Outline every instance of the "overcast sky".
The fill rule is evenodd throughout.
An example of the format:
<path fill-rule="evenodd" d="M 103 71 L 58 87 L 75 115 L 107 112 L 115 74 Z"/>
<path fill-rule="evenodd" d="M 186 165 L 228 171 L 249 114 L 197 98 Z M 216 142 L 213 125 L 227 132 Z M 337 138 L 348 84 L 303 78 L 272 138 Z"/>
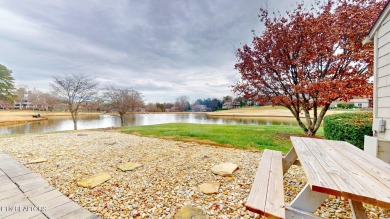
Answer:
<path fill-rule="evenodd" d="M 0 63 L 12 70 L 16 84 L 48 91 L 53 76 L 68 73 L 87 73 L 93 75 L 103 87 L 108 83 L 141 91 L 147 102 L 174 101 L 179 95 L 187 95 L 192 102 L 198 98 L 219 97 L 231 94 L 231 85 L 239 80 L 239 73 L 234 69 L 236 49 L 246 43 L 250 43 L 253 36 L 252 29 L 258 34 L 263 30 L 258 17 L 260 7 L 265 5 L 265 0 L 141 0 L 117 0 L 113 1 L 99 0 L 0 0 Z M 272 0 L 268 4 L 269 9 L 285 11 L 295 5 L 294 1 Z"/>

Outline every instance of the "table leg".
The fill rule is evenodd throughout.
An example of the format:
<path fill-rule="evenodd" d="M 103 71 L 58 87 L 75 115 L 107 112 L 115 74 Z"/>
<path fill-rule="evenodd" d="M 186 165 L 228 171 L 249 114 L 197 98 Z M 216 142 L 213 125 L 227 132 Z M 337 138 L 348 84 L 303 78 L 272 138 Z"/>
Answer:
<path fill-rule="evenodd" d="M 307 183 L 305 186 L 295 198 L 291 203 L 290 205 L 292 208 L 311 213 L 315 212 L 321 205 L 329 196 L 330 195 L 322 193 L 316 192 L 311 190 L 310 185 Z"/>
<path fill-rule="evenodd" d="M 296 152 L 293 146 L 288 153 L 283 158 L 283 174 L 285 174 L 291 166 L 292 165 L 293 165 L 296 160 L 297 162 L 298 157 Z"/>
<path fill-rule="evenodd" d="M 361 202 L 359 202 L 352 200 L 348 199 L 350 200 L 348 200 L 351 207 L 352 213 L 352 218 L 355 219 L 367 219 L 367 214 L 366 216 L 365 210 Z"/>

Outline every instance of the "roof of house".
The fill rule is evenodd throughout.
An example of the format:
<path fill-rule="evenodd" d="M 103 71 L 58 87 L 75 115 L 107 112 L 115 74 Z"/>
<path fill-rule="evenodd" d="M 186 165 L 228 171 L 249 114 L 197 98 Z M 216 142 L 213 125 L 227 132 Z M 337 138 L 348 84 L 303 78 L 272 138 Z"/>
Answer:
<path fill-rule="evenodd" d="M 384 7 L 384 8 L 381 12 L 376 20 L 370 29 L 370 30 L 367 37 L 371 40 L 373 40 L 375 33 L 379 28 L 381 24 L 389 14 L 390 10 L 390 0 L 388 0 Z"/>

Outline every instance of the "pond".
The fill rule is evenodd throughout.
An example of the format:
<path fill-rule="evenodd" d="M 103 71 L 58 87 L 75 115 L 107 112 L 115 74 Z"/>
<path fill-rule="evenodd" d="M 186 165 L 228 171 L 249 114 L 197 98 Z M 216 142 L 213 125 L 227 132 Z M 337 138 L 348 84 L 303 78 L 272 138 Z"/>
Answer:
<path fill-rule="evenodd" d="M 133 126 L 148 125 L 168 123 L 188 123 L 211 124 L 239 124 L 262 125 L 284 125 L 295 126 L 297 124 L 294 118 L 274 117 L 211 117 L 205 114 L 134 114 L 130 115 L 127 115 L 125 119 L 125 126 Z M 9 126 L 0 127 L 0 135 L 21 134 L 33 133 L 50 132 L 70 130 L 73 130 L 73 122 L 70 116 L 66 117 L 53 117 L 46 120 L 22 124 Z M 79 117 L 78 124 L 78 130 L 116 127 L 121 127 L 119 117 L 110 115 L 84 115 Z"/>

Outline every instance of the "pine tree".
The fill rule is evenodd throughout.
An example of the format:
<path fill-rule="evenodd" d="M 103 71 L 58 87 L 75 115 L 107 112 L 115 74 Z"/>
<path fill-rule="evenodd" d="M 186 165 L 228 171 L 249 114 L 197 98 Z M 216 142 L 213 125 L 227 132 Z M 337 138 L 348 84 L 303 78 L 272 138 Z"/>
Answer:
<path fill-rule="evenodd" d="M 5 101 L 11 103 L 14 99 L 16 96 L 14 92 L 15 90 L 14 83 L 14 79 L 11 75 L 12 71 L 8 69 L 3 65 L 0 64 L 0 101 Z"/>

